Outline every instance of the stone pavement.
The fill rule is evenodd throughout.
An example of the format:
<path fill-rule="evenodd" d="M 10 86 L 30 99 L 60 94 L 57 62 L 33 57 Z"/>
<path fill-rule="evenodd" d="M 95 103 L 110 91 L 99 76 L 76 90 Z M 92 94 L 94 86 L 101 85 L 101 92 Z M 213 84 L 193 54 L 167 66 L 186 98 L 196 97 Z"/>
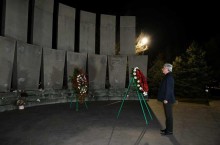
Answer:
<path fill-rule="evenodd" d="M 75 111 L 75 108 L 70 108 L 68 103 L 39 106 L 27 108 L 21 111 L 17 110 L 2 112 L 0 114 L 0 144 L 3 145 L 79 145 L 218 145 L 220 142 L 220 101 L 211 101 L 209 106 L 202 104 L 180 102 L 174 105 L 174 135 L 162 136 L 159 129 L 163 128 L 164 122 L 164 117 L 162 105 L 161 103 L 154 99 L 150 99 L 148 102 L 152 112 L 153 120 L 150 119 L 147 113 L 147 118 L 150 124 L 146 125 L 139 102 L 126 100 L 118 119 L 116 117 L 121 104 L 121 101 L 108 101 L 88 102 L 87 104 L 89 108 L 88 110 L 81 104 L 78 112 Z"/>
<path fill-rule="evenodd" d="M 183 102 L 179 102 L 179 103 L 174 105 L 174 135 L 165 137 L 165 139 L 170 140 L 171 144 L 176 145 L 180 144 L 183 145 L 216 145 L 220 144 L 220 101 L 210 101 L 209 106 L 204 104 L 199 104 Z M 156 100 L 152 100 L 148 102 L 155 115 L 158 120 L 159 120 L 160 124 L 164 125 L 164 121 L 165 119 L 162 111 L 160 110 L 164 108 L 162 108 L 162 104 Z"/>

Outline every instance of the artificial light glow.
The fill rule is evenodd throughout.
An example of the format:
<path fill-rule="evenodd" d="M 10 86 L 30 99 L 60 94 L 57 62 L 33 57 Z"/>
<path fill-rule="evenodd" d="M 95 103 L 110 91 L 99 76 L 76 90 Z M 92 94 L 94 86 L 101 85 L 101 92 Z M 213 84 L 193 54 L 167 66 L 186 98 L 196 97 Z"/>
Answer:
<path fill-rule="evenodd" d="M 143 37 L 140 41 L 140 45 L 142 46 L 146 45 L 149 41 L 150 40 L 146 37 Z"/>
<path fill-rule="evenodd" d="M 137 39 L 135 48 L 136 54 L 138 54 L 147 50 L 148 48 L 149 38 L 146 36 L 142 34 L 140 34 L 140 35 Z"/>

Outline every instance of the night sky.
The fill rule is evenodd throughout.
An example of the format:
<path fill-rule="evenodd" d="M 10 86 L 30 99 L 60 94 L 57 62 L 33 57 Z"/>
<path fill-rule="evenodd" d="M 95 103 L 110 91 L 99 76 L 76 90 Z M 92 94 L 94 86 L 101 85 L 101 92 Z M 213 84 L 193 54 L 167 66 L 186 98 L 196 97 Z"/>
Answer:
<path fill-rule="evenodd" d="M 182 1 L 166 1 L 162 0 L 144 1 L 145 5 L 142 1 L 132 1 L 121 4 L 116 2 L 108 1 L 104 1 L 100 3 L 95 7 L 91 6 L 96 4 L 90 4 L 82 0 L 82 1 L 75 3 L 71 0 L 59 0 L 63 3 L 78 9 L 96 13 L 107 14 L 119 16 L 136 16 L 136 20 L 137 36 L 142 32 L 148 34 L 151 38 L 151 43 L 149 48 L 149 52 L 150 51 L 161 52 L 171 51 L 175 52 L 175 55 L 178 55 L 185 51 L 192 42 L 195 41 L 202 45 L 214 37 L 219 37 L 219 21 L 218 7 L 217 2 L 207 1 L 202 2 L 200 1 L 194 2 L 186 0 Z"/>

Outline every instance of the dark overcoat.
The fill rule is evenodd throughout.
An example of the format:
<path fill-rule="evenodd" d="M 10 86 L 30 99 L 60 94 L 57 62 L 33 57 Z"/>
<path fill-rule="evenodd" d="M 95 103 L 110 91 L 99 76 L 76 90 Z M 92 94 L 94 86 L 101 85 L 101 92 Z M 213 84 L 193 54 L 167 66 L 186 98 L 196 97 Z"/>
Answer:
<path fill-rule="evenodd" d="M 170 102 L 171 104 L 175 103 L 174 87 L 174 78 L 171 72 L 170 72 L 166 74 L 163 79 L 160 85 L 158 93 L 158 100 L 164 102 L 162 101 L 167 100 L 169 104 Z"/>

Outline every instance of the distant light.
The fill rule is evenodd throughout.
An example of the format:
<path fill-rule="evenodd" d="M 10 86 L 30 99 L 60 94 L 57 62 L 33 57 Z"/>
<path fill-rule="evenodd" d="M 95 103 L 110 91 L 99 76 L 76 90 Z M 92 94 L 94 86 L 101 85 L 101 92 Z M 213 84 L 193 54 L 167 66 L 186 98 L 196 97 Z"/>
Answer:
<path fill-rule="evenodd" d="M 147 37 L 143 37 L 140 41 L 140 46 L 144 46 L 144 45 L 148 44 L 149 40 Z"/>
<path fill-rule="evenodd" d="M 137 39 L 136 41 L 136 45 L 135 48 L 136 54 L 139 54 L 147 50 L 148 49 L 149 37 L 148 37 L 142 33 L 141 33 Z"/>

